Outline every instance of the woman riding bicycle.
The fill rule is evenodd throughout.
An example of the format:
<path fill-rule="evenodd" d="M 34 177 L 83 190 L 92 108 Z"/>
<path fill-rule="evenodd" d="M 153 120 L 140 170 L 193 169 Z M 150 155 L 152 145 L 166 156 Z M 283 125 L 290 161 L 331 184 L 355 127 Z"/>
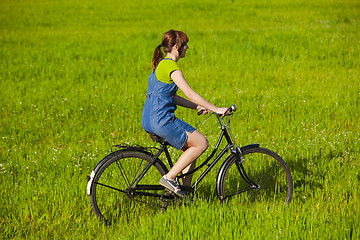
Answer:
<path fill-rule="evenodd" d="M 203 115 L 212 111 L 221 114 L 225 114 L 228 108 L 219 108 L 207 101 L 192 89 L 184 77 L 182 72 L 178 67 L 177 63 L 180 58 L 184 58 L 188 47 L 188 38 L 184 32 L 171 30 L 164 34 L 161 44 L 156 47 L 152 62 L 152 73 L 150 73 L 147 97 L 143 110 L 142 121 L 142 125 L 145 131 L 152 133 L 162 138 L 175 148 L 183 152 L 179 159 L 169 172 L 160 179 L 160 184 L 179 196 L 185 197 L 175 179 L 180 172 L 186 173 L 195 168 L 196 159 L 207 149 L 209 144 L 205 136 L 193 127 L 181 120 L 175 117 L 174 113 L 178 105 L 184 107 L 199 110 L 204 110 Z M 182 178 L 182 185 L 191 186 L 192 174 Z M 178 87 L 182 91 L 189 100 L 182 98 L 176 94 Z M 161 48 L 165 51 L 166 55 L 164 58 Z"/>

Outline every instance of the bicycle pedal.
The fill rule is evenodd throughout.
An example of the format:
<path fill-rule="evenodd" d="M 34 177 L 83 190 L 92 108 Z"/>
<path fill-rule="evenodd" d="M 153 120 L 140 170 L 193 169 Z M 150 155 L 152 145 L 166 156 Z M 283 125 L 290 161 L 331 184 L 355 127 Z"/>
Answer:
<path fill-rule="evenodd" d="M 170 202 L 174 200 L 175 196 L 175 194 L 169 190 L 167 189 L 164 190 L 165 192 L 160 198 L 161 201 L 166 202 Z"/>
<path fill-rule="evenodd" d="M 165 194 L 173 196 L 175 196 L 175 193 L 166 188 L 165 188 L 164 192 L 165 190 Z"/>

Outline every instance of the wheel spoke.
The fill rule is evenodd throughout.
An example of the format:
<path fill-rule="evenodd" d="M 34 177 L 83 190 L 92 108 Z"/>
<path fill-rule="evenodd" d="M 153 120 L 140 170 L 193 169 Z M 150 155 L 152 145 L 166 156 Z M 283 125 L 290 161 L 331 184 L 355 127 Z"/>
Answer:
<path fill-rule="evenodd" d="M 108 185 L 97 182 L 94 182 L 94 184 L 100 185 L 104 187 L 118 191 L 124 193 L 125 193 L 127 192 L 120 189 L 114 187 L 108 186 Z"/>
<path fill-rule="evenodd" d="M 121 164 L 121 161 L 117 161 L 116 164 L 118 166 L 119 170 L 120 174 L 121 173 L 127 184 L 127 186 L 130 186 L 130 183 L 126 174 L 126 173 L 123 168 Z"/>

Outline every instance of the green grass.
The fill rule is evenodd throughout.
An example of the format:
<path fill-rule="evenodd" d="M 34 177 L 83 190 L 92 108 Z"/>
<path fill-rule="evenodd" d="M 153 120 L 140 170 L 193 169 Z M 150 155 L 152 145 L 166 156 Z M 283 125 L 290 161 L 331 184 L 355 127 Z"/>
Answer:
<path fill-rule="evenodd" d="M 277 238 L 328 239 L 359 239 L 360 123 L 360 71 L 360 3 L 355 0 L 318 0 L 314 1 L 264 0 L 250 2 L 238 1 L 185 1 L 170 3 L 162 0 L 148 1 L 91 1 L 46 1 L 2 0 L 0 4 L 0 138 L 0 238 L 102 238 L 206 239 L 219 238 L 273 239 Z M 132 221 L 108 228 L 99 223 L 91 209 L 90 201 L 86 195 L 86 177 L 114 144 L 123 143 L 153 146 L 151 140 L 141 128 L 141 112 L 146 93 L 153 51 L 160 42 L 163 33 L 171 28 L 182 30 L 190 37 L 188 54 L 179 64 L 192 87 L 207 99 L 220 106 L 236 104 L 239 110 L 233 118 L 232 128 L 240 145 L 256 142 L 279 153 L 291 168 L 295 186 L 293 202 L 285 209 L 271 202 L 221 205 L 215 198 L 206 203 L 200 201 L 186 208 L 171 208 L 162 215 L 140 215 Z M 178 116 L 195 126 L 207 136 L 212 145 L 217 140 L 218 128 L 213 117 L 201 126 L 203 119 L 190 110 L 178 109 Z M 217 171 L 213 171 L 199 190 L 200 194 L 213 197 Z M 180 153 L 172 151 L 176 157 Z"/>

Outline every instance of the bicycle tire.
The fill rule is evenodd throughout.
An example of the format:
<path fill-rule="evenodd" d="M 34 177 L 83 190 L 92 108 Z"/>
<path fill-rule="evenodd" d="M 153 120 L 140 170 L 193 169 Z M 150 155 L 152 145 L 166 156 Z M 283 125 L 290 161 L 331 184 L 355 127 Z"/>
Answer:
<path fill-rule="evenodd" d="M 99 219 L 107 225 L 110 225 L 119 221 L 129 221 L 142 213 L 149 214 L 153 209 L 154 213 L 160 209 L 166 209 L 168 202 L 162 201 L 158 197 L 131 195 L 127 190 L 129 185 L 134 179 L 144 168 L 147 164 L 152 162 L 153 158 L 148 154 L 142 152 L 130 151 L 125 151 L 119 150 L 107 156 L 101 161 L 101 165 L 96 167 L 90 194 L 91 204 L 94 212 Z M 157 161 L 147 172 L 138 184 L 147 185 L 158 185 L 159 179 L 168 171 L 161 161 Z M 153 190 L 152 193 L 156 193 L 163 194 L 165 190 Z"/>
<path fill-rule="evenodd" d="M 235 196 L 240 201 L 246 202 L 249 201 L 277 201 L 285 205 L 291 202 L 293 191 L 293 183 L 290 171 L 284 160 L 277 153 L 265 148 L 250 148 L 243 151 L 243 157 L 239 165 L 236 155 L 232 154 L 227 158 L 220 169 L 217 180 L 217 191 L 218 197 L 222 200 L 228 199 Z M 252 185 L 246 182 L 240 173 L 241 167 L 241 165 L 252 182 L 256 184 L 257 188 L 244 191 Z"/>

